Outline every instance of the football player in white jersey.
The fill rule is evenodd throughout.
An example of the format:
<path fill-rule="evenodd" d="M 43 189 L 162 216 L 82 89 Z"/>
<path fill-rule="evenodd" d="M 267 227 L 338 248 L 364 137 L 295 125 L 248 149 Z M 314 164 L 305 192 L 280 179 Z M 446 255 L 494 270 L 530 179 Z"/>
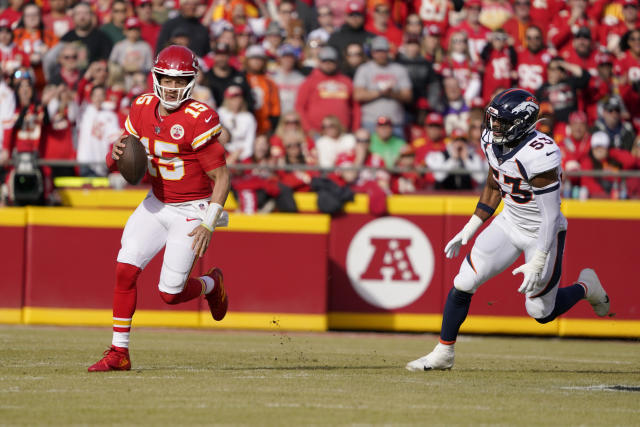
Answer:
<path fill-rule="evenodd" d="M 467 224 L 445 247 L 445 256 L 451 258 L 457 256 L 461 246 L 466 245 L 484 222 L 491 218 L 500 201 L 505 200 L 503 210 L 477 238 L 470 252 L 463 261 L 445 305 L 439 343 L 431 353 L 407 364 L 406 368 L 411 371 L 421 371 L 450 369 L 454 362 L 454 346 L 460 326 L 466 318 L 473 294 L 485 282 L 512 265 L 524 251 L 525 263 L 512 271 L 514 275 L 522 273 L 524 277 L 518 291 L 526 296 L 525 306 L 528 314 L 540 323 L 547 323 L 564 313 L 582 299 L 589 301 L 598 317 L 609 313 L 609 299 L 593 269 L 583 269 L 575 282 L 570 286 L 559 288 L 567 221 L 560 210 L 561 153 L 552 138 L 535 130 L 540 106 L 534 96 L 525 90 L 514 88 L 497 94 L 486 110 L 485 127 L 482 138 L 482 146 L 490 166 L 487 181 L 473 215 Z"/>

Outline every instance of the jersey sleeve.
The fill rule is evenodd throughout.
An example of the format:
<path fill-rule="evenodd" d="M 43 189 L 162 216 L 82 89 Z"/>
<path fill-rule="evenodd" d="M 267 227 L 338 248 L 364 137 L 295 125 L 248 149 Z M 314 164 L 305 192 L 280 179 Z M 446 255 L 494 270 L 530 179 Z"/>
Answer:
<path fill-rule="evenodd" d="M 216 141 L 222 130 L 219 117 L 215 111 L 209 109 L 201 113 L 194 124 L 193 140 L 191 142 L 191 147 L 195 152 L 204 148 L 208 145 Z"/>
<path fill-rule="evenodd" d="M 126 133 L 134 136 L 140 138 L 139 130 L 141 127 L 139 120 L 142 108 L 145 104 L 144 102 L 145 98 L 151 95 L 145 94 L 139 96 L 132 102 L 129 114 L 126 119 L 124 125 Z"/>
<path fill-rule="evenodd" d="M 226 164 L 225 155 L 225 150 L 221 143 L 209 143 L 200 149 L 196 151 L 196 155 L 199 162 L 203 170 L 206 172 L 216 169 Z"/>
<path fill-rule="evenodd" d="M 544 172 L 560 167 L 562 159 L 562 155 L 558 146 L 554 144 L 545 146 L 543 150 L 531 150 L 532 155 L 530 161 L 526 162 L 524 166 L 528 175 L 529 179 Z"/>

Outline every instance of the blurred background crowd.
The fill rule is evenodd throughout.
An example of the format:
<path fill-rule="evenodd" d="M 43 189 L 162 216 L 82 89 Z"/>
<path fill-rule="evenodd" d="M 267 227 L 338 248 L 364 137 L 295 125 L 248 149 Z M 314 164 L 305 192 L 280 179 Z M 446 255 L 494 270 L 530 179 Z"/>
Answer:
<path fill-rule="evenodd" d="M 231 135 L 227 161 L 234 171 L 233 188 L 241 209 L 247 213 L 263 209 L 295 210 L 293 191 L 317 191 L 327 196 L 327 210 L 353 197 L 353 192 L 367 192 L 373 205 L 388 194 L 478 189 L 486 179 L 486 166 L 481 149 L 484 109 L 494 93 L 516 85 L 535 94 L 542 105 L 539 130 L 553 136 L 564 153 L 565 197 L 631 198 L 640 196 L 639 179 L 620 172 L 640 168 L 640 25 L 638 0 L 348 0 L 94 0 L 88 3 L 69 0 L 2 0 L 0 16 L 0 120 L 2 124 L 0 159 L 0 203 L 12 203 L 18 190 L 39 187 L 39 201 L 52 195 L 55 176 L 107 176 L 104 160 L 114 139 L 121 133 L 132 99 L 153 89 L 150 72 L 155 54 L 169 44 L 187 45 L 199 57 L 200 72 L 192 97 L 215 108 Z M 585 176 L 577 171 L 603 171 Z"/>

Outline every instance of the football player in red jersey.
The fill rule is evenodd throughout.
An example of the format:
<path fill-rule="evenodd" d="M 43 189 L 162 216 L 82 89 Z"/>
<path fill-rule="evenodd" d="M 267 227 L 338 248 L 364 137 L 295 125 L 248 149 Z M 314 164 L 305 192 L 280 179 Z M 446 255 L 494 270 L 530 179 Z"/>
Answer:
<path fill-rule="evenodd" d="M 134 101 L 125 123 L 125 134 L 115 143 L 107 162 L 111 169 L 123 152 L 125 136 L 133 135 L 139 138 L 149 156 L 148 169 L 153 189 L 127 221 L 121 241 L 122 245 L 117 257 L 116 280 L 113 305 L 113 342 L 102 359 L 90 367 L 89 371 L 129 370 L 131 366 L 128 349 L 130 327 L 136 304 L 136 280 L 141 271 L 156 254 L 166 245 L 158 286 L 162 299 L 169 304 L 182 303 L 204 295 L 214 319 L 219 321 L 225 316 L 228 304 L 220 269 L 214 267 L 206 275 L 196 278 L 189 277 L 197 256 L 202 257 L 209 244 L 216 225 L 225 225 L 229 218 L 222 210 L 229 192 L 230 180 L 224 157 L 224 149 L 218 140 L 222 130 L 217 113 L 207 106 L 190 98 L 198 70 L 197 58 L 187 47 L 169 46 L 159 53 L 152 69 L 154 93 L 141 95 Z"/>

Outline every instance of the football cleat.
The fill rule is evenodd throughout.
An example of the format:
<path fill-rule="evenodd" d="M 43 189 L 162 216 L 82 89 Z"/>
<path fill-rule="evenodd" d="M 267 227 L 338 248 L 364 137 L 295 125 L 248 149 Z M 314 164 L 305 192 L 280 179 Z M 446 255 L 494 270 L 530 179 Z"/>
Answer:
<path fill-rule="evenodd" d="M 413 372 L 435 370 L 447 370 L 451 369 L 454 363 L 454 350 L 453 345 L 446 345 L 438 343 L 434 350 L 427 355 L 410 362 L 406 365 L 406 369 Z"/>
<path fill-rule="evenodd" d="M 600 280 L 593 269 L 587 268 L 581 271 L 578 278 L 578 282 L 584 285 L 586 289 L 585 299 L 591 304 L 595 313 L 601 317 L 605 316 L 609 313 L 610 303 L 609 298 L 601 284 Z"/>
<path fill-rule="evenodd" d="M 128 350 L 127 348 L 114 347 L 113 345 L 103 353 L 103 358 L 93 365 L 88 368 L 88 372 L 100 372 L 122 370 L 131 370 L 131 363 Z"/>
<path fill-rule="evenodd" d="M 228 307 L 228 297 L 224 288 L 222 271 L 219 268 L 215 267 L 205 274 L 214 280 L 214 288 L 210 293 L 205 295 L 212 316 L 216 321 L 220 321 L 225 317 Z"/>

